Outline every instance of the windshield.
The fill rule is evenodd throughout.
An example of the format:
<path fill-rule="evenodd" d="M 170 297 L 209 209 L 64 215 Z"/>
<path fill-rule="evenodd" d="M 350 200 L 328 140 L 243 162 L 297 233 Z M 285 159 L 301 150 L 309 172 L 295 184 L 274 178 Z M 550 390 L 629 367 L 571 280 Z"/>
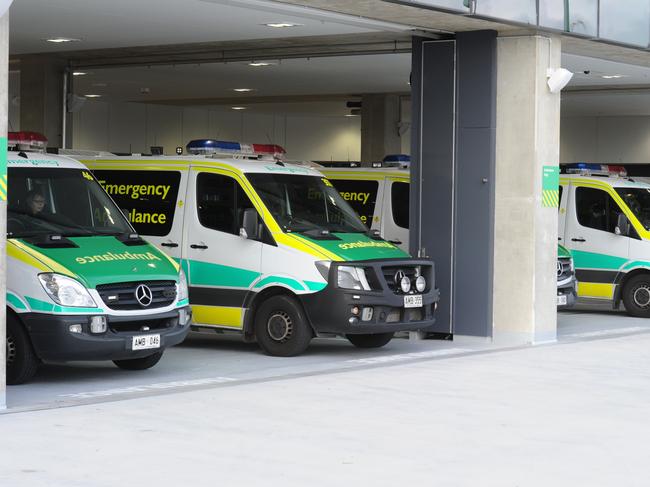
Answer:
<path fill-rule="evenodd" d="M 54 235 L 70 236 L 115 235 L 129 233 L 133 231 L 121 212 L 87 170 L 80 169 L 26 168 L 8 168 L 8 196 L 7 237 L 14 238 Z"/>
<path fill-rule="evenodd" d="M 285 232 L 301 232 L 327 230 L 331 232 L 346 233 L 364 233 L 368 231 L 357 215 L 334 188 L 326 179 L 316 176 L 310 176 L 286 174 L 247 174 L 248 178 L 272 215 Z"/>
<path fill-rule="evenodd" d="M 616 188 L 617 193 L 618 193 L 646 230 L 650 230 L 650 188 L 646 189 L 642 188 Z"/>

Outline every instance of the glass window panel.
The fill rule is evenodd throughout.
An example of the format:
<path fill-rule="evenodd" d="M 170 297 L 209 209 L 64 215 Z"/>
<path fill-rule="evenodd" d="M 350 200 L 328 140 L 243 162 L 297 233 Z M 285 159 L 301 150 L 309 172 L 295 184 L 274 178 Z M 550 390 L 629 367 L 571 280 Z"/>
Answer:
<path fill-rule="evenodd" d="M 536 0 L 478 0 L 476 7 L 476 14 L 502 19 L 506 19 L 529 24 L 537 24 Z"/>
<path fill-rule="evenodd" d="M 647 46 L 650 42 L 650 0 L 600 0 L 600 24 L 599 37 L 635 45 Z"/>
<path fill-rule="evenodd" d="M 454 10 L 469 11 L 469 0 L 402 0 L 406 3 L 410 3 L 420 5 L 433 7 L 437 7 Z"/>
<path fill-rule="evenodd" d="M 539 22 L 540 26 L 561 30 L 565 30 L 565 18 L 564 14 L 565 10 L 565 0 L 539 0 Z"/>
<path fill-rule="evenodd" d="M 567 21 L 565 26 L 565 30 L 574 33 L 594 37 L 598 35 L 598 5 L 597 0 L 566 0 L 566 7 Z"/>

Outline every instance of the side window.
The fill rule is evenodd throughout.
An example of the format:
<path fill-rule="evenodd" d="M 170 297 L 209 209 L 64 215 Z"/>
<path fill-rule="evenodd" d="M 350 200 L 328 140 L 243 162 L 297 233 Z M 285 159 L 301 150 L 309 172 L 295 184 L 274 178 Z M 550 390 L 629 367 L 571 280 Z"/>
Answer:
<path fill-rule="evenodd" d="M 330 180 L 336 189 L 360 217 L 363 223 L 370 227 L 371 226 L 375 208 L 379 184 L 378 181 L 354 180 Z"/>
<path fill-rule="evenodd" d="M 598 189 L 585 187 L 576 187 L 576 212 L 579 224 L 586 227 L 607 232 L 614 233 L 617 222 L 617 216 L 621 211 L 618 205 L 606 191 Z"/>
<path fill-rule="evenodd" d="M 558 211 L 561 206 L 563 193 L 563 187 L 561 184 L 559 187 Z"/>
<path fill-rule="evenodd" d="M 396 225 L 402 228 L 409 229 L 409 183 L 399 182 L 393 182 L 391 189 L 391 197 L 393 218 Z"/>
<path fill-rule="evenodd" d="M 165 236 L 169 234 L 172 228 L 181 176 L 179 171 L 94 170 L 95 176 L 104 189 L 113 199 L 122 210 L 138 233 L 142 235 L 159 236 Z"/>
<path fill-rule="evenodd" d="M 200 173 L 197 179 L 197 189 L 198 217 L 200 222 L 204 227 L 231 234 L 238 235 L 243 218 L 243 213 L 245 209 L 254 207 L 248 197 L 235 179 L 224 175 L 209 173 Z"/>

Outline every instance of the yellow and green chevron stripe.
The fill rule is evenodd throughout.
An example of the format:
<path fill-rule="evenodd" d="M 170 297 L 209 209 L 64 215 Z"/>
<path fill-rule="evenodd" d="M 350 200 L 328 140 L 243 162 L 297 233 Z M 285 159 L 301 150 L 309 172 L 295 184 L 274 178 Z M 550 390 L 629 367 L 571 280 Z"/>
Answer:
<path fill-rule="evenodd" d="M 6 201 L 8 193 L 7 172 L 7 151 L 8 145 L 7 137 L 0 137 L 0 201 Z"/>
<path fill-rule="evenodd" d="M 542 168 L 542 207 L 559 208 L 559 166 L 551 166 L 547 165 Z"/>

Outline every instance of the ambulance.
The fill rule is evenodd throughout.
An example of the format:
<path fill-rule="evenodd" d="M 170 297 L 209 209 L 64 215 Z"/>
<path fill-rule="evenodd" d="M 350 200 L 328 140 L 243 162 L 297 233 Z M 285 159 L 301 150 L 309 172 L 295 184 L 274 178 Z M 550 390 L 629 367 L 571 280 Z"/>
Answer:
<path fill-rule="evenodd" d="M 607 302 L 618 308 L 622 302 L 628 314 L 639 317 L 650 317 L 650 183 L 627 177 L 624 167 L 619 166 L 579 163 L 564 166 L 560 179 L 560 204 L 559 233 L 560 241 L 570 250 L 574 260 L 578 281 L 578 297 L 593 301 Z"/>
<path fill-rule="evenodd" d="M 136 230 L 180 262 L 187 275 L 194 322 L 192 330 L 242 333 L 246 340 L 255 340 L 268 355 L 293 356 L 303 352 L 315 336 L 344 336 L 357 347 L 374 348 L 386 345 L 397 331 L 425 329 L 433 324 L 439 293 L 435 286 L 434 265 L 429 259 L 411 257 L 397 246 L 382 239 L 368 228 L 322 174 L 308 166 L 281 162 L 284 151 L 280 146 L 204 140 L 188 143 L 189 156 L 149 156 L 99 157 L 82 161 L 94 171 L 96 178 L 128 216 Z"/>
<path fill-rule="evenodd" d="M 44 153 L 46 139 L 34 132 L 9 133 L 8 180 L 0 181 L 0 196 L 7 199 L 7 384 L 18 384 L 31 379 L 41 361 L 86 361 L 111 360 L 120 368 L 130 370 L 148 369 L 159 361 L 165 349 L 182 341 L 189 331 L 191 316 L 186 279 L 178 264 L 140 237 L 86 167 L 70 158 Z"/>
<path fill-rule="evenodd" d="M 407 251 L 409 246 L 409 193 L 410 175 L 409 171 L 410 159 L 408 155 L 399 154 L 386 156 L 382 162 L 377 162 L 367 166 L 345 167 L 327 167 L 321 169 L 347 202 L 361 215 L 361 219 L 373 229 L 377 231 L 388 241 Z M 570 252 L 563 245 L 558 245 L 557 274 L 557 305 L 560 309 L 573 306 L 576 301 L 576 279 Z"/>

